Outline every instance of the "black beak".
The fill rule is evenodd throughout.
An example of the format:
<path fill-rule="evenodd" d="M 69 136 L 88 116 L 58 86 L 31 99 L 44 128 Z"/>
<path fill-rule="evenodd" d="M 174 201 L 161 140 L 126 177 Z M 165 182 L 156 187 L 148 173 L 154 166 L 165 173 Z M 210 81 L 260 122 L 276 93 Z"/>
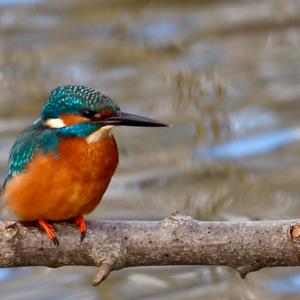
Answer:
<path fill-rule="evenodd" d="M 155 120 L 137 115 L 132 114 L 123 112 L 119 112 L 118 114 L 113 116 L 107 117 L 103 119 L 98 119 L 94 118 L 93 122 L 97 123 L 101 123 L 106 125 L 125 126 L 131 126 L 152 127 L 168 127 L 169 125 L 159 122 Z"/>

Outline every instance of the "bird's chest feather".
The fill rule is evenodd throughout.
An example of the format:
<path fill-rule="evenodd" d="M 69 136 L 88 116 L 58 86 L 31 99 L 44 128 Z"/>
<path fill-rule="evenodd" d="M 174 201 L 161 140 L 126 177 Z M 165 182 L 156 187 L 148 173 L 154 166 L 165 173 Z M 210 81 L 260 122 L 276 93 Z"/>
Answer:
<path fill-rule="evenodd" d="M 51 153 L 45 155 L 38 152 L 22 173 L 15 176 L 8 184 L 5 190 L 5 198 L 7 203 L 10 208 L 20 219 L 29 220 L 34 220 L 41 217 L 52 220 L 58 220 L 71 218 L 79 214 L 86 214 L 93 210 L 100 201 L 109 183 L 118 163 L 118 150 L 113 136 L 109 135 L 96 142 L 89 143 L 83 138 L 79 138 L 75 137 L 63 139 L 58 146 L 58 156 Z"/>
<path fill-rule="evenodd" d="M 59 146 L 59 158 L 52 157 L 53 163 L 59 166 L 60 171 L 58 173 L 59 176 L 64 176 L 66 172 L 70 178 L 71 177 L 84 181 L 100 181 L 107 177 L 111 176 L 115 169 L 118 163 L 118 153 L 116 144 L 113 136 L 108 136 L 99 141 L 88 144 L 84 138 L 69 138 L 62 141 Z"/>

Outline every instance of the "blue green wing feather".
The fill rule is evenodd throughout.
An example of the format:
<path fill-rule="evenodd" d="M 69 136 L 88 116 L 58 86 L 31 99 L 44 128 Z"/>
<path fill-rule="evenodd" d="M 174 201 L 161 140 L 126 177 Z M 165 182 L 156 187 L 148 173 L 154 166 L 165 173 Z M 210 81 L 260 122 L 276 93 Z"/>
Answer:
<path fill-rule="evenodd" d="M 54 130 L 47 128 L 38 120 L 38 121 L 24 129 L 17 139 L 11 150 L 8 165 L 8 172 L 4 182 L 3 188 L 6 184 L 13 176 L 23 171 L 26 166 L 32 159 L 37 152 L 42 152 L 40 153 L 46 154 L 51 151 L 57 154 L 57 147 L 59 140 Z"/>
<path fill-rule="evenodd" d="M 9 160 L 9 168 L 3 187 L 5 187 L 6 183 L 15 175 L 23 171 L 26 166 L 32 159 L 37 152 L 44 154 L 46 154 L 50 151 L 57 155 L 58 155 L 57 147 L 60 139 L 63 138 L 72 136 L 81 137 L 85 137 L 87 136 L 99 128 L 100 124 L 82 123 L 57 129 L 53 129 L 43 125 L 42 119 L 39 119 L 31 125 L 25 128 L 16 141 L 11 150 Z"/>

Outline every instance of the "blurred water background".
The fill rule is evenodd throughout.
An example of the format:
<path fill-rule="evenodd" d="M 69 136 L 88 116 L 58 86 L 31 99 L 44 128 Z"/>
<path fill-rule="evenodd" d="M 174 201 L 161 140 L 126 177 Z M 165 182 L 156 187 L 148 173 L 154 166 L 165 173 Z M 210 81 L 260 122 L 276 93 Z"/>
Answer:
<path fill-rule="evenodd" d="M 85 85 L 98 89 L 115 99 L 125 111 L 141 114 L 172 124 L 173 128 L 116 128 L 115 133 L 120 151 L 120 165 L 104 199 L 89 219 L 161 219 L 176 210 L 202 220 L 250 220 L 300 218 L 300 212 L 300 4 L 300 0 L 240 1 L 167 1 L 149 0 L 97 1 L 0 0 L 0 175 L 4 179 L 9 149 L 21 129 L 36 118 L 50 90 L 59 85 L 71 83 Z M 251 274 L 243 281 L 237 273 L 226 267 L 192 267 L 136 268 L 115 272 L 98 288 L 91 287 L 90 282 L 97 269 L 89 267 L 66 267 L 57 269 L 37 268 L 0 269 L 0 299 L 102 299 L 115 300 L 186 299 L 300 299 L 300 273 L 298 268 L 281 268 L 265 269 Z M 2 218 L 9 217 L 2 209 Z"/>

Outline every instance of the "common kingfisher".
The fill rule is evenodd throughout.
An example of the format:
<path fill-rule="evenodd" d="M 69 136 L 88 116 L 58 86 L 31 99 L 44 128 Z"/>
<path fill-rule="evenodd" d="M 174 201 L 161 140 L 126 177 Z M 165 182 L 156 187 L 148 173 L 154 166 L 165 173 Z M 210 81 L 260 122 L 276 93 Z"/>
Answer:
<path fill-rule="evenodd" d="M 53 242 L 56 247 L 60 244 L 51 221 L 73 220 L 79 228 L 81 235 L 81 242 L 84 238 L 87 230 L 86 222 L 83 216 L 94 210 L 101 200 L 118 165 L 118 150 L 116 142 L 111 132 L 113 127 L 124 125 L 130 126 L 163 127 L 167 125 L 151 119 L 120 111 L 120 106 L 110 98 L 98 91 L 84 86 L 66 85 L 55 88 L 51 93 L 43 108 L 39 118 L 23 130 L 12 147 L 9 159 L 9 169 L 4 184 L 4 201 L 11 211 L 22 221 L 37 221 Z"/>

